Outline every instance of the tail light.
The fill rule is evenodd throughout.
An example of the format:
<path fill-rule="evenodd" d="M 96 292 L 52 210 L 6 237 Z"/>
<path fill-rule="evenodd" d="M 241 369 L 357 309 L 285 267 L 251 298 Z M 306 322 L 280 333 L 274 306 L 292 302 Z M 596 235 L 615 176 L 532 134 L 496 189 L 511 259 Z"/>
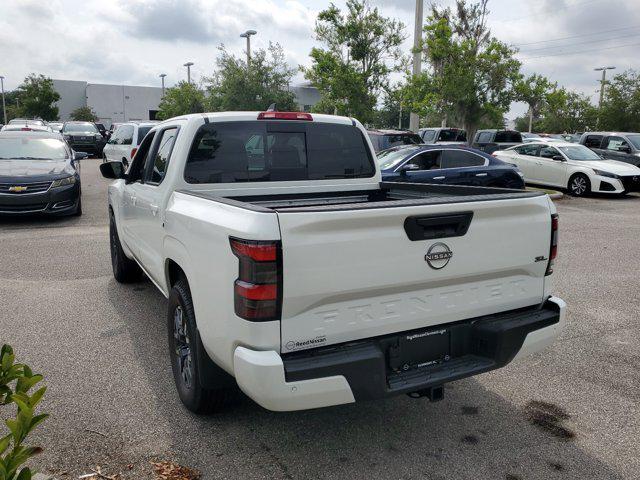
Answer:
<path fill-rule="evenodd" d="M 136 147 L 134 147 L 131 151 L 130 159 L 131 157 L 132 161 L 136 153 L 138 148 Z"/>
<path fill-rule="evenodd" d="M 554 262 L 557 256 L 558 244 L 558 214 L 552 214 L 551 219 L 551 236 L 550 245 L 549 260 L 545 276 L 553 273 L 553 268 Z"/>
<path fill-rule="evenodd" d="M 269 111 L 264 112 L 260 112 L 258 115 L 258 120 L 274 119 L 275 120 L 298 120 L 313 121 L 313 118 L 311 114 L 303 112 L 287 112 Z"/>
<path fill-rule="evenodd" d="M 236 315 L 247 320 L 256 321 L 280 320 L 282 303 L 282 264 L 280 243 L 276 241 L 254 241 L 230 238 L 230 245 L 233 253 L 239 260 L 239 274 L 234 283 L 234 303 Z"/>
<path fill-rule="evenodd" d="M 23 127 L 22 126 L 21 131 L 32 131 L 32 129 L 28 127 Z"/>

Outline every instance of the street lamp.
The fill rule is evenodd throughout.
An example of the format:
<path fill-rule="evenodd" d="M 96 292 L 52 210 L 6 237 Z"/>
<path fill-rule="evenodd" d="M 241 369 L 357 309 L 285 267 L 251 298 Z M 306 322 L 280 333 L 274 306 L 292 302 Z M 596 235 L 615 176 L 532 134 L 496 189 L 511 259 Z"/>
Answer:
<path fill-rule="evenodd" d="M 188 82 L 190 85 L 191 81 L 190 72 L 190 67 L 195 64 L 192 62 L 188 62 L 183 65 L 183 66 L 187 67 L 187 72 Z"/>
<path fill-rule="evenodd" d="M 239 35 L 241 36 L 239 37 L 246 38 L 247 48 L 246 47 L 247 63 L 247 70 L 249 67 L 251 55 L 250 57 L 250 37 L 253 35 L 257 34 L 257 30 L 247 30 L 247 31 Z"/>
<path fill-rule="evenodd" d="M 4 76 L 0 76 L 0 85 L 2 97 L 2 102 L 4 117 L 4 124 L 7 124 L 7 116 L 5 100 L 4 86 L 3 82 L 5 77 Z"/>
<path fill-rule="evenodd" d="M 417 77 L 421 73 L 422 53 L 420 50 L 422 33 L 423 15 L 423 0 L 416 0 L 415 9 L 414 32 L 413 68 L 412 71 L 413 78 Z M 418 133 L 420 119 L 417 113 L 410 112 L 410 124 L 409 129 L 414 132 Z"/>
<path fill-rule="evenodd" d="M 167 75 L 163 73 L 158 76 L 161 78 L 162 86 L 162 95 L 164 98 L 165 90 L 165 78 Z"/>
<path fill-rule="evenodd" d="M 599 100 L 598 115 L 596 125 L 599 129 L 599 124 L 602 105 L 604 97 L 606 78 L 606 70 L 612 70 L 616 68 L 615 66 L 609 66 L 607 67 L 603 67 L 595 68 L 594 71 L 602 71 L 600 94 Z"/>

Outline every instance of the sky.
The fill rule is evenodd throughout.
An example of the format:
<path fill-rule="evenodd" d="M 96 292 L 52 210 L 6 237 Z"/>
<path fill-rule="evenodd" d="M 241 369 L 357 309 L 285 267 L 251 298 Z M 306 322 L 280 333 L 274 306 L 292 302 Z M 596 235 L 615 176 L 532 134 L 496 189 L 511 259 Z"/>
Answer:
<path fill-rule="evenodd" d="M 160 86 L 159 73 L 166 73 L 167 87 L 186 78 L 185 61 L 193 62 L 192 79 L 198 80 L 214 71 L 218 45 L 223 44 L 233 53 L 244 56 L 245 40 L 238 35 L 249 28 L 258 32 L 252 39 L 252 49 L 266 47 L 270 41 L 281 43 L 290 66 L 309 65 L 309 51 L 319 43 L 314 38 L 313 30 L 317 13 L 329 5 L 329 1 L 293 0 L 2 0 L 2 13 L 0 20 L 0 75 L 5 76 L 5 89 L 14 89 L 30 72 L 41 73 L 55 79 L 82 80 L 97 83 Z M 615 73 L 630 69 L 640 69 L 640 0 L 489 0 L 489 26 L 494 36 L 520 49 L 518 57 L 523 63 L 523 74 L 540 73 L 562 85 L 589 95 L 596 101 L 599 75 L 593 69 L 604 65 L 618 67 Z M 409 52 L 412 44 L 415 0 L 370 0 L 384 15 L 397 18 L 406 25 L 405 51 Z M 508 117 L 513 118 L 527 110 L 523 104 L 513 104 Z M 436 0 L 436 4 L 444 6 L 453 4 L 453 0 Z M 300 83 L 305 80 L 299 73 L 293 83 Z M 334 0 L 338 8 L 344 5 L 343 0 Z M 425 0 L 425 14 L 432 2 Z"/>

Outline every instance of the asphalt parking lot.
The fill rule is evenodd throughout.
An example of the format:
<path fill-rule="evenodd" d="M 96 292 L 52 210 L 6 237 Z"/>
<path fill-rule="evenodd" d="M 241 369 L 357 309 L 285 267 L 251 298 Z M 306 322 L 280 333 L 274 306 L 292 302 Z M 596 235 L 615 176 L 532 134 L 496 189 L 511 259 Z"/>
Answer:
<path fill-rule="evenodd" d="M 271 413 L 247 400 L 222 414 L 200 418 L 183 409 L 175 392 L 167 352 L 164 323 L 165 299 L 148 281 L 123 287 L 112 278 L 109 254 L 106 200 L 107 181 L 98 176 L 98 160 L 83 160 L 83 217 L 63 219 L 0 220 L 0 342 L 12 343 L 20 359 L 44 374 L 49 389 L 42 409 L 52 414 L 33 438 L 46 449 L 34 465 L 61 478 L 76 478 L 99 465 L 108 474 L 121 473 L 123 478 L 151 478 L 149 460 L 173 460 L 203 472 L 203 478 L 497 479 L 640 478 L 640 299 L 638 276 L 640 269 L 640 195 L 623 198 L 566 198 L 557 202 L 560 218 L 560 256 L 555 270 L 556 293 L 569 304 L 568 326 L 553 348 L 501 370 L 447 385 L 445 399 L 437 404 L 406 397 L 297 413 Z"/>

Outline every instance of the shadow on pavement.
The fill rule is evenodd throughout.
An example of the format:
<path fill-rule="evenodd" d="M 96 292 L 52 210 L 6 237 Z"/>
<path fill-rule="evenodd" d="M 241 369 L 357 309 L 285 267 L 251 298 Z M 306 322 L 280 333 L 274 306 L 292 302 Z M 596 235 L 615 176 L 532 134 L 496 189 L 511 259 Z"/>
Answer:
<path fill-rule="evenodd" d="M 170 453 L 176 461 L 202 471 L 205 478 L 387 478 L 476 479 L 623 478 L 580 446 L 580 432 L 573 431 L 570 415 L 559 406 L 552 405 L 533 397 L 526 407 L 514 405 L 483 386 L 480 379 L 468 379 L 447 385 L 445 399 L 438 403 L 401 397 L 303 412 L 277 413 L 266 411 L 248 399 L 223 413 L 202 417 L 195 416 L 182 407 L 175 392 L 169 366 L 164 318 L 166 301 L 148 281 L 136 285 L 122 286 L 110 280 L 108 296 L 135 346 L 137 359 L 155 393 L 155 399 L 140 399 L 145 402 L 155 401 L 154 409 L 163 420 L 169 436 Z"/>

